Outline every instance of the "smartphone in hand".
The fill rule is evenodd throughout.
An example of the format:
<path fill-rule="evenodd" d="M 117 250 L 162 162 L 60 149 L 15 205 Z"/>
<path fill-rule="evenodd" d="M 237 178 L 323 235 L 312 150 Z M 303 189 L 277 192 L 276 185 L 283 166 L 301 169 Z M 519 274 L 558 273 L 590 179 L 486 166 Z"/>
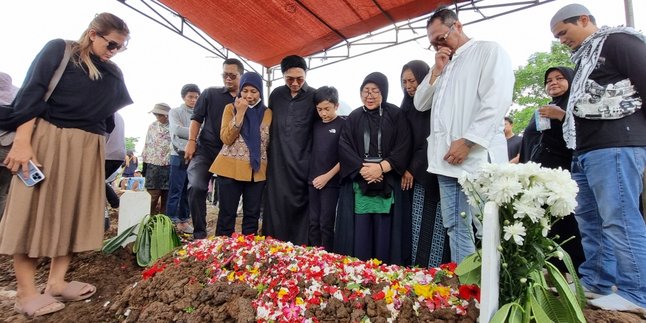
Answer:
<path fill-rule="evenodd" d="M 25 177 L 21 167 L 18 171 L 17 175 L 18 175 L 20 179 L 24 182 L 26 186 L 30 187 L 35 185 L 45 179 L 45 176 L 39 168 L 30 160 L 28 163 L 29 167 L 29 173 L 28 177 Z"/>

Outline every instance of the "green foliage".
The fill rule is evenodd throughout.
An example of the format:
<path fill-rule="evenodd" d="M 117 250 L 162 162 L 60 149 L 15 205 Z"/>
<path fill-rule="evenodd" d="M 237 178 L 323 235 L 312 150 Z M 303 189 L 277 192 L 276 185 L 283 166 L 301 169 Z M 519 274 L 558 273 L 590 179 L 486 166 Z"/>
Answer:
<path fill-rule="evenodd" d="M 130 150 L 135 151 L 136 144 L 138 143 L 139 139 L 139 137 L 125 137 L 125 142 L 126 150 Z"/>
<path fill-rule="evenodd" d="M 122 232 L 121 234 L 109 239 L 104 240 L 102 250 L 102 252 L 106 254 L 110 254 L 117 250 L 118 248 L 122 247 L 124 242 L 131 236 L 137 235 L 134 233 L 137 227 L 137 223 Z"/>
<path fill-rule="evenodd" d="M 509 116 L 511 117 L 514 122 L 512 126 L 512 131 L 513 129 L 514 134 L 518 134 L 522 133 L 529 123 L 534 116 L 534 112 L 536 109 L 535 105 L 530 107 L 526 107 L 522 109 L 518 110 L 514 110 L 510 112 Z"/>
<path fill-rule="evenodd" d="M 524 130 L 532 116 L 533 112 L 537 107 L 548 103 L 550 99 L 545 92 L 544 87 L 544 73 L 548 68 L 556 66 L 566 66 L 573 67 L 570 57 L 569 51 L 567 47 L 558 43 L 557 41 L 553 41 L 549 53 L 543 52 L 537 52 L 531 55 L 528 60 L 527 65 L 519 67 L 515 72 L 515 82 L 513 94 L 513 101 L 518 105 L 526 107 L 520 110 L 514 111 L 509 115 L 514 119 L 513 129 L 514 133 L 519 133 Z"/>
<path fill-rule="evenodd" d="M 459 278 L 461 284 L 468 285 L 475 284 L 480 285 L 481 277 L 481 270 L 482 260 L 479 252 L 476 252 L 463 259 L 454 272 Z"/>
<path fill-rule="evenodd" d="M 147 214 L 139 224 L 134 225 L 123 232 L 119 235 L 113 238 L 105 240 L 102 250 L 104 253 L 109 254 L 120 248 L 124 241 L 131 236 L 137 236 L 132 252 L 136 253 L 137 262 L 141 266 L 147 266 L 156 260 L 160 258 L 181 244 L 180 240 L 175 231 L 172 221 L 166 216 L 161 214 L 151 216 Z"/>

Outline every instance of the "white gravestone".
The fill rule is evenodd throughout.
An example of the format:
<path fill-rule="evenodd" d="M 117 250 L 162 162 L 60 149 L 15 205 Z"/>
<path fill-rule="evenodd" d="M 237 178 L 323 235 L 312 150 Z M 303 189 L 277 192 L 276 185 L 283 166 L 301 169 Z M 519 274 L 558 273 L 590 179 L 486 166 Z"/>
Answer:
<path fill-rule="evenodd" d="M 132 226 L 140 223 L 144 216 L 150 214 L 151 200 L 150 194 L 145 191 L 130 191 L 128 190 L 123 193 L 120 198 L 118 225 L 118 234 L 120 234 L 127 229 Z M 133 236 L 124 241 L 123 246 L 137 239 Z"/>

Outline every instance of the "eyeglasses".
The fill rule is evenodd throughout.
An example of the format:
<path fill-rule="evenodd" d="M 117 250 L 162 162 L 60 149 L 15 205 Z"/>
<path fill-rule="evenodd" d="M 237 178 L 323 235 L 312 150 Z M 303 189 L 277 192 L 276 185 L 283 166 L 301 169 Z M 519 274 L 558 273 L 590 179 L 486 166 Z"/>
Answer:
<path fill-rule="evenodd" d="M 285 80 L 287 84 L 292 84 L 293 82 L 297 82 L 298 84 L 302 84 L 305 80 L 305 78 L 303 77 L 293 77 L 287 76 L 286 75 Z"/>
<path fill-rule="evenodd" d="M 120 44 L 114 41 L 109 40 L 102 35 L 101 35 L 97 33 L 97 35 L 103 39 L 107 42 L 107 49 L 110 51 L 117 50 L 117 52 L 122 52 L 126 50 L 127 49 L 126 44 Z"/>
<path fill-rule="evenodd" d="M 237 80 L 235 79 L 239 76 L 238 75 L 237 73 L 222 73 L 222 75 L 223 79 L 227 79 L 227 78 L 231 80 Z"/>
<path fill-rule="evenodd" d="M 445 44 L 451 32 L 454 30 L 455 22 L 449 27 L 449 30 L 443 35 L 438 37 L 433 41 L 431 41 L 431 43 L 427 49 L 430 50 L 437 50 L 439 44 Z"/>
<path fill-rule="evenodd" d="M 374 98 L 378 97 L 381 94 L 379 89 L 374 89 L 370 91 L 366 90 L 364 90 L 361 92 L 361 96 L 364 98 L 368 98 L 366 97 L 370 96 L 373 98 Z"/>

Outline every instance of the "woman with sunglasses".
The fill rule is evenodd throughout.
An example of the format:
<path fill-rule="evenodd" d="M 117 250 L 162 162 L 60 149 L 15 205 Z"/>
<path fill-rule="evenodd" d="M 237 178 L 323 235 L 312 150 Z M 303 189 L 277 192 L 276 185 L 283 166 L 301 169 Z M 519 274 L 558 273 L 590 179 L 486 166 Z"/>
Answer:
<path fill-rule="evenodd" d="M 14 103 L 14 112 L 0 119 L 0 129 L 17 128 L 14 143 L 4 163 L 13 173 L 22 172 L 27 175 L 30 160 L 41 169 L 45 176 L 44 180 L 29 188 L 14 175 L 3 219 L 0 223 L 0 254 L 12 255 L 17 283 L 15 311 L 31 317 L 53 313 L 66 307 L 63 302 L 87 299 L 97 291 L 92 284 L 64 281 L 73 253 L 98 249 L 102 246 L 105 197 L 104 174 L 104 150 L 105 136 L 114 126 L 113 113 L 132 102 L 119 68 L 109 60 L 124 48 L 129 36 L 129 29 L 123 20 L 109 13 L 101 13 L 94 18 L 77 42 L 71 42 L 71 55 L 60 80 L 48 101 L 42 101 L 47 87 L 66 50 L 66 42 L 61 39 L 52 40 L 41 50 L 29 69 L 22 87 Z M 35 283 L 36 266 L 40 257 L 51 257 L 48 280 L 42 295 Z"/>

